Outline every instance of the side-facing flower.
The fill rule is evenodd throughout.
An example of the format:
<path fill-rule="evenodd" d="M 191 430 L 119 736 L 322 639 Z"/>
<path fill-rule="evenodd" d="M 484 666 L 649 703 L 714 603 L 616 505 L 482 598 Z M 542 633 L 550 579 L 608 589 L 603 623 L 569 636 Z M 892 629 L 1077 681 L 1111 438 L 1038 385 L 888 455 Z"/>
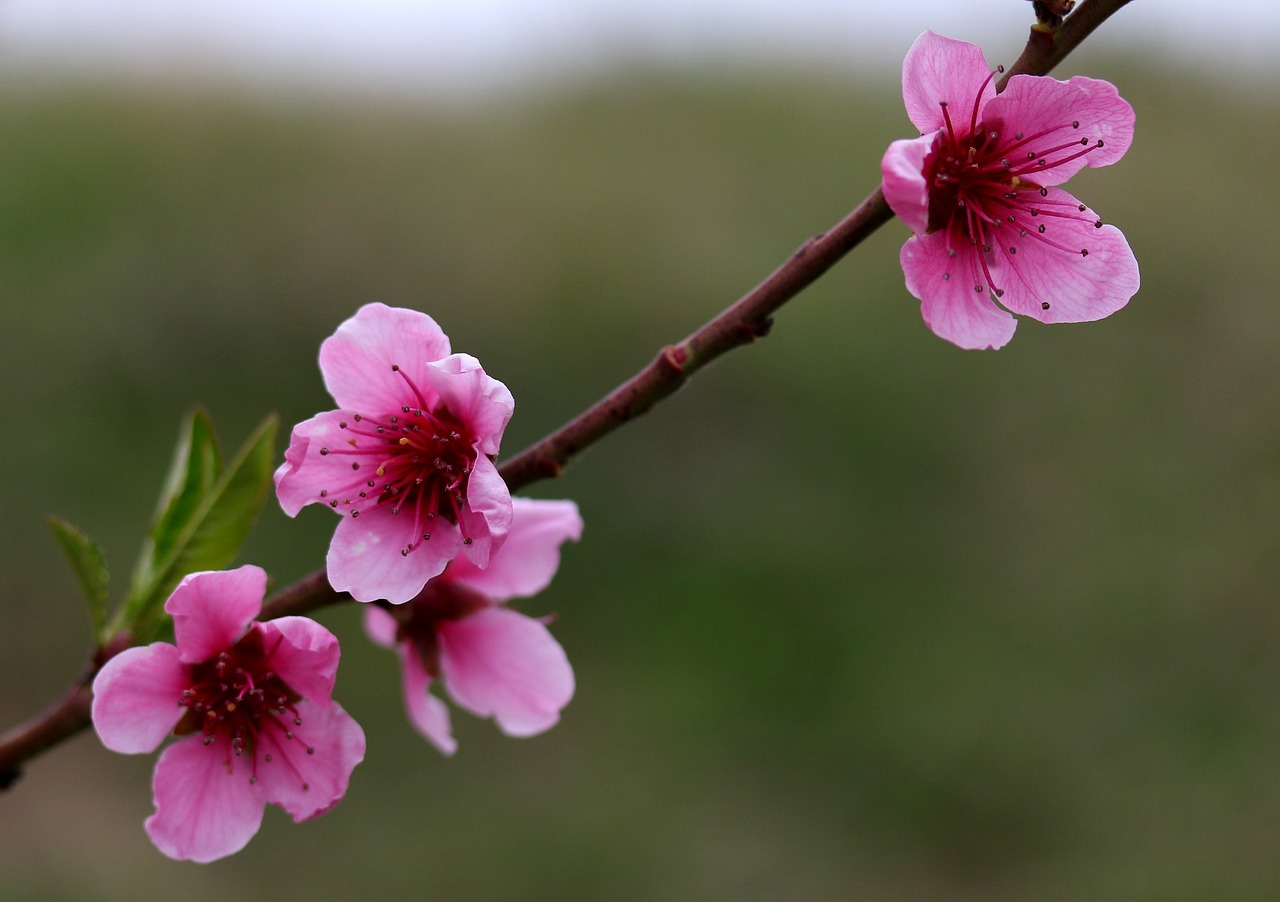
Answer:
<path fill-rule="evenodd" d="M 263 623 L 256 622 L 266 587 L 265 571 L 248 565 L 235 570 L 194 573 L 184 578 L 164 605 L 173 618 L 176 645 L 163 642 L 125 650 L 107 662 L 94 680 L 91 714 L 95 729 L 106 748 L 123 753 L 153 752 L 171 731 L 188 737 L 169 746 L 158 759 L 153 778 L 154 813 L 144 823 L 151 840 L 168 857 L 207 862 L 239 851 L 258 831 L 266 804 L 278 805 L 299 822 L 324 814 L 344 796 L 353 768 L 364 758 L 365 738 L 361 727 L 331 698 L 340 654 L 337 639 L 324 627 L 305 617 L 286 617 Z"/>
<path fill-rule="evenodd" d="M 1134 112 L 1109 82 L 1076 76 L 1066 81 L 1016 74 L 999 95 L 981 50 L 975 45 L 926 32 L 915 41 L 904 61 L 903 88 L 908 117 L 923 133 L 920 138 L 893 142 L 882 160 L 883 192 L 891 208 L 915 233 L 902 248 L 901 259 L 909 292 L 921 300 L 923 319 L 936 334 L 964 348 L 1001 348 L 1012 337 L 1016 324 L 1011 312 L 1049 323 L 1090 321 L 1104 318 L 1124 306 L 1139 288 L 1138 265 L 1123 234 L 1058 186 L 1082 168 L 1110 165 L 1122 157 L 1133 140 Z"/>
<path fill-rule="evenodd" d="M 283 510 L 292 517 L 307 504 L 323 503 L 343 515 L 327 553 L 327 570 L 332 587 L 362 601 L 384 599 L 397 604 L 410 600 L 460 552 L 481 569 L 504 541 L 511 522 L 511 497 L 493 462 L 514 406 L 512 396 L 503 384 L 487 375 L 473 356 L 451 353 L 449 340 L 430 316 L 410 310 L 369 303 L 321 344 L 320 363 L 325 385 L 339 407 L 298 424 L 274 481 Z"/>
<path fill-rule="evenodd" d="M 402 663 L 404 700 L 411 723 L 447 756 L 456 750 L 448 710 L 442 701 L 428 692 L 433 681 L 439 679 L 458 706 L 480 717 L 493 717 L 505 734 L 524 738 L 544 731 L 558 722 L 560 712 L 574 693 L 574 675 L 563 650 L 541 620 L 522 615 L 502 603 L 512 598 L 535 595 L 548 585 L 558 567 L 560 544 L 581 536 L 582 522 L 576 505 L 569 501 L 538 501 L 515 498 L 513 523 L 506 542 L 484 571 L 459 556 L 409 604 L 389 612 L 373 605 L 365 610 L 365 630 L 376 643 L 397 649 Z"/>

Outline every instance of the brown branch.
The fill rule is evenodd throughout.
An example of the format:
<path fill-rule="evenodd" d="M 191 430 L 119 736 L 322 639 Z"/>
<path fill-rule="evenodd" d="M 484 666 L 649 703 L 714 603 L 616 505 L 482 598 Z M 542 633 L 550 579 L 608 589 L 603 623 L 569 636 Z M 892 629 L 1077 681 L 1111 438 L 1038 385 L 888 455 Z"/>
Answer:
<path fill-rule="evenodd" d="M 539 480 L 561 475 L 572 457 L 623 424 L 644 413 L 682 386 L 693 374 L 723 354 L 768 333 L 771 314 L 819 278 L 866 237 L 894 217 L 878 188 L 831 230 L 809 239 L 766 279 L 725 310 L 679 343 L 665 347 L 647 366 L 587 410 L 504 463 L 499 470 L 512 492 Z M 97 655 L 88 676 L 52 708 L 0 737 L 0 791 L 18 779 L 21 764 L 88 726 L 90 715 L 89 681 L 104 662 L 128 643 Z M 1033 25 L 1026 48 L 998 84 L 1001 89 L 1014 74 L 1045 75 L 1128 0 L 1083 0 L 1056 31 Z M 302 614 L 351 598 L 332 589 L 322 568 L 276 594 L 265 603 L 260 619 Z"/>
<path fill-rule="evenodd" d="M 87 684 L 79 684 L 69 691 L 61 701 L 38 717 L 9 731 L 0 738 L 0 791 L 7 789 L 21 776 L 21 764 L 83 729 L 90 721 L 91 692 Z"/>
<path fill-rule="evenodd" d="M 664 348 L 649 365 L 587 410 L 534 445 L 505 462 L 498 470 L 513 491 L 544 478 L 560 475 L 571 456 L 641 414 L 682 386 L 693 374 L 723 354 L 768 333 L 771 314 L 826 272 L 855 246 L 894 216 L 878 188 L 841 222 L 825 233 L 810 239 L 766 279 L 724 311 L 682 341 Z"/>

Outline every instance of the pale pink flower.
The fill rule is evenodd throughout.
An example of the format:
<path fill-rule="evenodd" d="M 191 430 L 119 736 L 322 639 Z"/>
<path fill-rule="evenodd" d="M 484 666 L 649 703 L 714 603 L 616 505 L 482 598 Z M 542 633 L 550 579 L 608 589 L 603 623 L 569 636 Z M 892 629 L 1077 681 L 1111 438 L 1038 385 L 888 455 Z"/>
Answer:
<path fill-rule="evenodd" d="M 1082 168 L 1113 164 L 1127 151 L 1133 137 L 1134 111 L 1108 82 L 1077 76 L 1066 81 L 1016 74 L 998 96 L 982 51 L 974 45 L 925 31 L 915 42 L 904 60 L 903 89 L 908 116 L 923 134 L 919 139 L 894 141 L 882 160 L 884 196 L 895 213 L 915 232 L 901 250 L 908 291 L 921 300 L 924 320 L 936 334 L 964 348 L 1000 348 L 1012 337 L 1016 323 L 1010 312 L 1048 323 L 1094 321 L 1123 307 L 1139 288 L 1138 265 L 1123 234 L 1058 186 Z"/>
<path fill-rule="evenodd" d="M 278 499 L 290 517 L 310 503 L 324 503 L 342 515 L 327 555 L 328 576 L 333 588 L 362 601 L 385 599 L 395 604 L 409 601 L 460 552 L 482 569 L 504 540 L 511 523 L 511 495 L 493 463 L 514 405 L 507 387 L 487 375 L 473 356 L 450 353 L 450 342 L 433 319 L 421 312 L 369 303 L 321 344 L 320 365 L 326 386 L 341 409 L 321 413 L 295 426 L 284 464 L 274 473 Z"/>
<path fill-rule="evenodd" d="M 511 598 L 536 594 L 547 586 L 559 565 L 559 547 L 565 540 L 580 538 L 582 522 L 575 504 L 569 501 L 537 501 L 515 498 L 513 523 L 506 542 L 484 571 L 459 556 L 409 604 L 391 613 L 372 605 L 365 612 L 365 630 L 376 643 L 397 649 L 402 663 L 404 700 L 411 723 L 447 756 L 457 750 L 446 705 L 428 691 L 437 678 L 460 707 L 480 717 L 493 717 L 502 732 L 519 738 L 540 733 L 554 725 L 574 692 L 574 675 L 563 650 L 542 621 L 519 613 L 502 604 Z"/>
<path fill-rule="evenodd" d="M 322 626 L 305 617 L 284 617 L 264 623 L 255 622 L 267 584 L 264 570 L 246 565 L 236 570 L 194 573 L 183 579 L 164 607 L 173 616 L 176 645 L 163 642 L 125 650 L 106 663 L 93 682 L 92 722 L 105 747 L 121 753 L 153 752 L 171 731 L 187 736 L 161 753 L 152 778 L 155 813 L 146 820 L 145 829 L 159 850 L 171 858 L 207 862 L 239 851 L 257 832 L 267 803 L 279 806 L 300 822 L 325 813 L 344 796 L 351 772 L 365 754 L 363 729 L 331 698 L 340 652 L 336 638 Z"/>

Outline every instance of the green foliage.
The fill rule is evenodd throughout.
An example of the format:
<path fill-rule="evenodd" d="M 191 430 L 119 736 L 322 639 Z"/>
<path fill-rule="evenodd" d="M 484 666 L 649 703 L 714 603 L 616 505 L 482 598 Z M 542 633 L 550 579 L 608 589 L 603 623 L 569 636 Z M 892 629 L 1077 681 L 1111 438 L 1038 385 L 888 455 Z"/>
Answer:
<path fill-rule="evenodd" d="M 197 410 L 186 418 L 156 511 L 153 526 L 140 554 L 126 601 L 113 627 L 129 629 L 138 643 L 149 641 L 161 632 L 166 621 L 161 607 L 177 583 L 190 572 L 224 568 L 235 559 L 266 498 L 271 485 L 277 418 L 268 416 L 224 470 L 217 440 L 207 413 Z"/>
<path fill-rule="evenodd" d="M 105 639 L 106 608 L 108 601 L 108 585 L 109 577 L 105 556 L 100 547 L 72 525 L 53 515 L 45 519 L 66 556 L 85 596 L 95 641 L 101 644 Z"/>

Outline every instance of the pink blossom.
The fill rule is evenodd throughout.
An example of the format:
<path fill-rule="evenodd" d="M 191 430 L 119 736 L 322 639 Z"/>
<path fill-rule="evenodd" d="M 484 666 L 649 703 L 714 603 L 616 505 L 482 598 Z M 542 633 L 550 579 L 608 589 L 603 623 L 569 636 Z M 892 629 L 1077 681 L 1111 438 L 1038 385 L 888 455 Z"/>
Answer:
<path fill-rule="evenodd" d="M 1113 164 L 1127 151 L 1133 137 L 1134 111 L 1108 82 L 1077 76 L 1066 81 L 1016 74 L 998 96 L 982 51 L 975 45 L 926 32 L 915 41 L 904 60 L 903 89 L 908 116 L 923 134 L 919 139 L 894 141 L 882 160 L 884 196 L 893 210 L 915 233 L 902 248 L 901 259 L 908 290 L 921 301 L 923 317 L 934 333 L 966 349 L 999 348 L 1009 341 L 1016 327 L 1012 312 L 1048 323 L 1093 321 L 1107 316 L 1124 306 L 1140 287 L 1137 263 L 1122 233 L 1058 186 L 1082 168 Z"/>
<path fill-rule="evenodd" d="M 555 724 L 574 691 L 574 675 L 563 650 L 541 620 L 522 615 L 501 603 L 514 597 L 534 595 L 548 585 L 559 564 L 559 546 L 567 539 L 578 540 L 583 526 L 576 505 L 569 501 L 537 501 L 515 498 L 513 523 L 506 542 L 484 571 L 460 556 L 407 605 L 391 613 L 371 605 L 365 612 L 366 631 L 376 643 L 397 649 L 402 663 L 404 700 L 411 723 L 447 756 L 457 750 L 448 711 L 443 702 L 428 691 L 438 677 L 458 706 L 480 717 L 493 717 L 503 733 L 520 737 L 541 733 Z"/>
<path fill-rule="evenodd" d="M 331 698 L 340 652 L 336 638 L 322 626 L 303 616 L 256 622 L 267 583 L 264 570 L 248 565 L 236 570 L 194 573 L 183 579 L 164 607 L 173 616 L 176 645 L 163 642 L 127 649 L 108 661 L 94 680 L 91 715 L 95 729 L 106 748 L 123 753 L 153 752 L 171 731 L 188 737 L 169 746 L 159 757 L 153 779 L 154 814 L 144 823 L 151 840 L 168 857 L 206 862 L 240 851 L 258 830 L 267 803 L 279 806 L 299 822 L 324 814 L 344 796 L 351 772 L 365 754 L 363 729 Z"/>
<path fill-rule="evenodd" d="M 450 353 L 449 340 L 431 317 L 415 311 L 369 303 L 322 344 L 319 361 L 325 383 L 340 409 L 322 413 L 295 426 L 284 464 L 274 473 L 278 499 L 290 517 L 308 504 L 323 503 L 343 515 L 326 556 L 332 587 L 362 601 L 384 599 L 397 604 L 410 600 L 460 552 L 481 569 L 505 539 L 512 517 L 510 495 L 493 462 L 514 404 L 507 387 L 487 375 L 473 356 Z"/>

